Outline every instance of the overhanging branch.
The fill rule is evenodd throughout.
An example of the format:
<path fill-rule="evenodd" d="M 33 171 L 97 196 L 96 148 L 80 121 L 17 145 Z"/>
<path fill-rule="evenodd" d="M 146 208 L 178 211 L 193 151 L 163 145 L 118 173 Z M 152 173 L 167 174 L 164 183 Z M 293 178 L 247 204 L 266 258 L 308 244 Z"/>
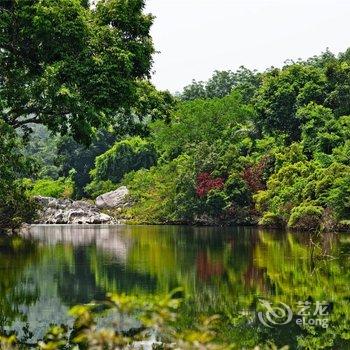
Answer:
<path fill-rule="evenodd" d="M 14 123 L 12 123 L 12 125 L 14 128 L 18 128 L 27 124 L 31 124 L 32 123 L 37 124 L 41 124 L 41 120 L 37 117 L 32 117 L 34 118 L 31 118 L 23 120 L 18 120 Z"/>

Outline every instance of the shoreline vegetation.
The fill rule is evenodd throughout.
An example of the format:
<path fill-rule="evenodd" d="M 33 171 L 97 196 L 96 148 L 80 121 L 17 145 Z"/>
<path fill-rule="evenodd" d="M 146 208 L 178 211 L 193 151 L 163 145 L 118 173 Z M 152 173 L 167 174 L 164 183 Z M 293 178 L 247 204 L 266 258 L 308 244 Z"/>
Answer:
<path fill-rule="evenodd" d="M 119 131 L 116 119 L 112 119 L 109 127 L 96 129 L 91 135 L 91 143 L 86 146 L 79 145 L 71 136 L 53 136 L 45 126 L 31 126 L 33 131 L 26 140 L 16 135 L 14 129 L 2 122 L 1 127 L 4 134 L 2 150 L 13 156 L 13 171 L 16 175 L 17 196 L 23 196 L 29 200 L 38 195 L 65 198 L 94 200 L 97 196 L 124 186 L 129 189 L 132 206 L 128 208 L 118 208 L 109 212 L 130 223 L 159 224 L 249 225 L 305 231 L 350 231 L 350 106 L 347 101 L 347 87 L 350 82 L 350 51 L 336 57 L 328 51 L 307 61 L 291 62 L 281 69 L 274 68 L 262 73 L 241 69 L 237 72 L 218 72 L 206 83 L 194 82 L 178 96 L 169 98 L 158 118 L 147 118 L 133 126 L 137 131 Z M 165 95 L 152 88 L 152 93 L 160 94 L 163 103 Z M 8 162 L 2 166 L 11 174 Z M 20 177 L 15 168 L 24 169 Z M 17 209 L 24 214 L 29 210 Z M 17 217 L 14 226 L 20 223 Z"/>
<path fill-rule="evenodd" d="M 216 71 L 207 82 L 194 81 L 180 93 L 173 95 L 166 91 L 158 91 L 150 82 L 152 56 L 155 51 L 150 34 L 153 17 L 144 13 L 144 1 L 126 2 L 119 0 L 100 1 L 95 8 L 82 1 L 55 0 L 27 5 L 25 1 L 6 5 L 1 13 L 0 74 L 3 78 L 0 93 L 1 112 L 0 125 L 0 227 L 11 229 L 31 220 L 37 210 L 34 196 L 94 200 L 97 196 L 124 186 L 128 188 L 133 206 L 122 211 L 124 218 L 130 222 L 165 223 L 175 222 L 241 225 L 256 225 L 310 231 L 350 231 L 350 49 L 336 56 L 328 50 L 305 61 L 287 61 L 282 68 L 269 68 L 264 73 L 242 67 L 236 71 Z M 26 29 L 13 39 L 14 23 Z"/>

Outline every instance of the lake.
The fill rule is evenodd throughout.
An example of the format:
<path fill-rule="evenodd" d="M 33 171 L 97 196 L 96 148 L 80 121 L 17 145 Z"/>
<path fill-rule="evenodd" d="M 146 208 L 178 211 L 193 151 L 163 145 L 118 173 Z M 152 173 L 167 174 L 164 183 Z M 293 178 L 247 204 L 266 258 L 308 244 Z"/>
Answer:
<path fill-rule="evenodd" d="M 167 293 L 178 287 L 182 287 L 186 297 L 181 310 L 181 326 L 185 327 L 194 323 L 200 315 L 220 314 L 223 321 L 218 337 L 249 347 L 269 338 L 279 345 L 290 344 L 292 349 L 300 347 L 313 349 L 320 344 L 327 345 L 334 349 L 348 349 L 350 339 L 350 236 L 345 234 L 325 234 L 319 237 L 306 233 L 293 233 L 246 228 L 207 228 L 175 226 L 34 226 L 21 234 L 24 239 L 0 240 L 0 269 L 1 273 L 0 292 L 0 327 L 20 331 L 27 324 L 34 337 L 40 337 L 50 323 L 71 323 L 67 313 L 71 306 L 96 300 L 103 300 L 107 292 L 146 295 Z M 276 306 L 284 314 L 279 316 Z"/>

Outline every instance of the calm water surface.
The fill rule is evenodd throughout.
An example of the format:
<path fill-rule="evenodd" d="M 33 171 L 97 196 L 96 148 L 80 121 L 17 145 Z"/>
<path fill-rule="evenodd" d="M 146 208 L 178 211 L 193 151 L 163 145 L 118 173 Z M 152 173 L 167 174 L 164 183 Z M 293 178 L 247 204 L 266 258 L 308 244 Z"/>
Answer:
<path fill-rule="evenodd" d="M 184 323 L 192 323 L 199 315 L 219 313 L 227 320 L 231 320 L 222 331 L 227 336 L 241 339 L 244 344 L 270 338 L 281 344 L 288 340 L 295 349 L 298 336 L 307 337 L 307 333 L 293 322 L 285 327 L 275 327 L 271 330 L 255 320 L 253 311 L 258 309 L 259 298 L 275 303 L 284 302 L 296 312 L 298 301 L 309 301 L 313 305 L 318 301 L 325 301 L 329 304 L 330 323 L 334 329 L 319 329 L 319 337 L 328 337 L 335 332 L 334 349 L 348 349 L 347 331 L 350 327 L 350 235 L 326 234 L 322 239 L 305 234 L 296 234 L 245 228 L 203 228 L 164 226 L 34 226 L 22 235 L 26 238 L 25 243 L 16 240 L 9 246 L 2 242 L 0 248 L 0 294 L 0 327 L 20 329 L 27 323 L 35 335 L 40 337 L 49 323 L 69 323 L 67 312 L 72 305 L 103 299 L 107 292 L 121 292 L 144 295 L 168 292 L 181 285 L 189 297 L 182 310 Z M 244 327 L 234 318 L 243 312 L 247 320 Z"/>

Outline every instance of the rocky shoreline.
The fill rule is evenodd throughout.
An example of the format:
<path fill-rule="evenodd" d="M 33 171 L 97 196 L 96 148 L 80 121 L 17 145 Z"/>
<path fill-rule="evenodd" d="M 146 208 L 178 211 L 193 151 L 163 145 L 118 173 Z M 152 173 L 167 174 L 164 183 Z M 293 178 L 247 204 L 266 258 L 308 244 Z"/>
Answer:
<path fill-rule="evenodd" d="M 83 200 L 74 201 L 70 199 L 60 199 L 48 197 L 34 197 L 39 207 L 38 216 L 34 223 L 35 224 L 120 224 L 120 221 L 109 215 L 102 212 L 103 209 L 113 209 L 115 210 L 122 209 L 131 205 L 129 197 L 129 190 L 125 187 L 121 187 L 116 190 L 102 195 L 97 198 L 95 203 L 91 203 Z"/>

